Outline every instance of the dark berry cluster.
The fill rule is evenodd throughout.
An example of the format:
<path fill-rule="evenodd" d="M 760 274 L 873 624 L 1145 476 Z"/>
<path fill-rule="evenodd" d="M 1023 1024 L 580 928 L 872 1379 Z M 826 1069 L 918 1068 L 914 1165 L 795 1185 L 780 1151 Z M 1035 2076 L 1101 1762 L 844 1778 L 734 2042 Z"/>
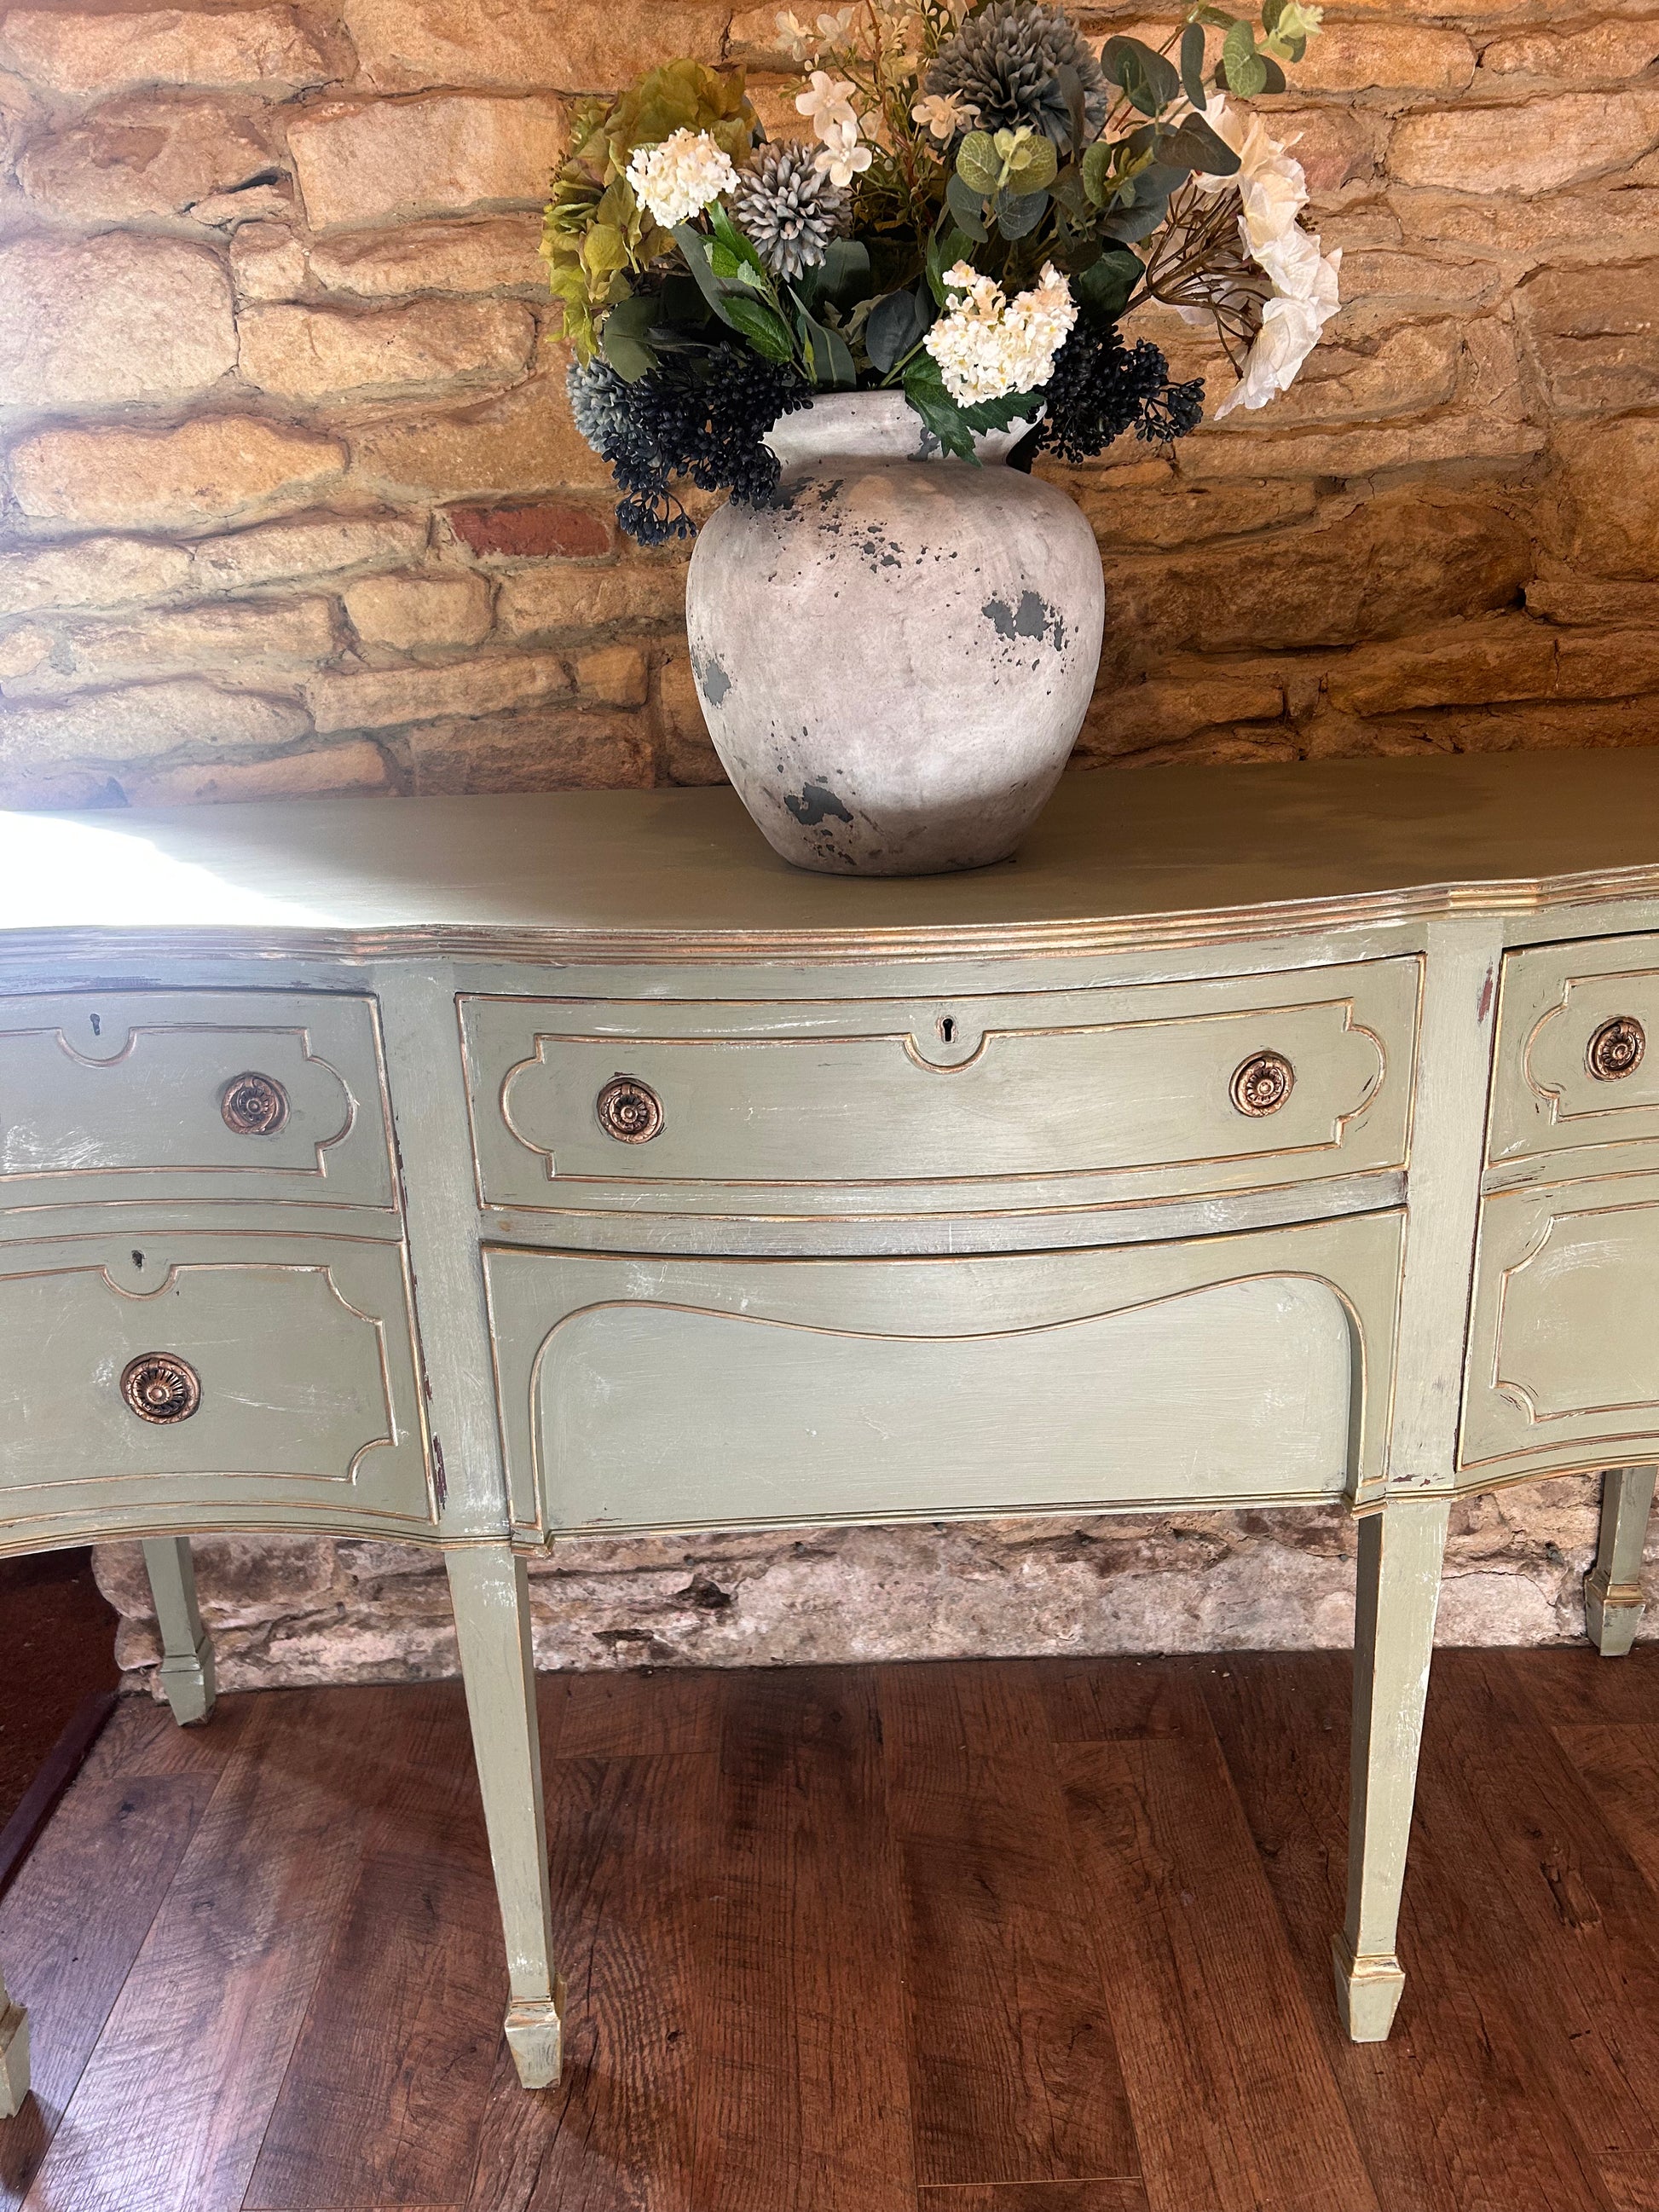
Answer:
<path fill-rule="evenodd" d="M 608 465 L 623 497 L 616 509 L 621 529 L 641 544 L 653 545 L 695 535 L 695 526 L 672 487 L 681 477 L 706 491 L 725 490 L 742 504 L 762 505 L 776 488 L 781 464 L 762 441 L 778 417 L 808 404 L 811 394 L 792 371 L 774 366 L 741 345 L 722 344 L 665 356 L 657 368 L 629 384 L 600 362 L 572 374 L 578 424 Z"/>
<path fill-rule="evenodd" d="M 1171 383 L 1165 356 L 1146 339 L 1126 349 L 1115 325 L 1097 322 L 1085 314 L 1079 319 L 1056 357 L 1052 377 L 1043 390 L 1045 410 L 1036 442 L 1069 463 L 1083 462 L 1098 454 L 1118 436 L 1131 428 L 1145 441 L 1167 443 L 1191 430 L 1202 417 L 1203 380 Z"/>

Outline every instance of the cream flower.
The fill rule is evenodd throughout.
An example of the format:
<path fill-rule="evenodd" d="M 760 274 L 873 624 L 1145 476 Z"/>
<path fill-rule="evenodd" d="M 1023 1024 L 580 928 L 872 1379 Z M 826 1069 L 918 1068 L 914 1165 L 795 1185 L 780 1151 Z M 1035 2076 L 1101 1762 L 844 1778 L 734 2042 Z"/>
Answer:
<path fill-rule="evenodd" d="M 820 135 L 823 141 L 814 164 L 817 173 L 827 175 L 834 185 L 845 190 L 851 185 L 854 175 L 870 167 L 872 157 L 871 147 L 860 142 L 857 118 L 849 113 L 845 121 L 837 118 L 829 123 L 820 122 Z"/>
<path fill-rule="evenodd" d="M 730 159 L 709 134 L 683 128 L 656 145 L 637 148 L 628 163 L 627 178 L 635 194 L 657 222 L 668 228 L 686 221 L 737 185 L 737 173 Z"/>
<path fill-rule="evenodd" d="M 1037 285 L 1009 303 L 997 282 L 960 261 L 944 277 L 951 302 L 923 340 L 953 398 L 964 407 L 1042 386 L 1052 374 L 1054 356 L 1076 323 L 1077 313 L 1067 280 L 1050 263 L 1044 265 Z"/>
<path fill-rule="evenodd" d="M 1322 255 L 1317 236 L 1294 224 L 1283 238 L 1256 251 L 1254 258 L 1274 285 L 1273 294 L 1263 305 L 1261 325 L 1247 357 L 1239 383 L 1214 411 L 1218 421 L 1238 407 L 1257 410 L 1289 387 L 1318 341 L 1324 325 L 1339 312 L 1340 248 Z"/>
<path fill-rule="evenodd" d="M 918 100 L 911 108 L 912 119 L 924 126 L 933 138 L 946 143 L 979 120 L 978 108 L 957 92 L 945 95 L 931 94 Z"/>
<path fill-rule="evenodd" d="M 808 88 L 797 96 L 794 103 L 798 111 L 812 123 L 816 135 L 823 139 L 830 134 L 827 127 L 851 126 L 856 131 L 856 116 L 851 103 L 855 88 L 850 81 L 836 78 L 823 69 L 812 70 Z"/>
<path fill-rule="evenodd" d="M 1252 254 L 1282 236 L 1293 226 L 1309 196 L 1302 166 L 1289 156 L 1288 148 L 1271 137 L 1259 116 L 1228 106 L 1225 95 L 1218 94 L 1207 103 L 1205 120 L 1240 158 L 1240 169 L 1230 177 L 1202 173 L 1194 178 L 1194 185 L 1206 192 L 1220 191 L 1235 185 L 1240 192 L 1245 239 Z"/>
<path fill-rule="evenodd" d="M 775 21 L 781 45 L 797 58 L 803 58 L 813 43 L 814 34 L 791 10 L 780 10 L 775 14 Z"/>

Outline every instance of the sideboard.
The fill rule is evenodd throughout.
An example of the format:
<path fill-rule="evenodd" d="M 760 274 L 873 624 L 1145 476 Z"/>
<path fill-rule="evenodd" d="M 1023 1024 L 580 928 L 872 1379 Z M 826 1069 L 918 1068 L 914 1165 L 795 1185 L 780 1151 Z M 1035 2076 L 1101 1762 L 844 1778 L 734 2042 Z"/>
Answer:
<path fill-rule="evenodd" d="M 1073 776 L 1015 860 L 967 876 L 872 882 L 796 874 L 773 856 L 726 791 L 314 803 L 0 819 L 0 1546 L 21 1551 L 125 1534 L 144 1539 L 165 1648 L 161 1681 L 181 1720 L 211 1711 L 213 1669 L 189 1574 L 191 1531 L 298 1529 L 437 1544 L 445 1552 L 509 1963 L 507 2036 L 526 2086 L 557 2078 L 560 2033 L 524 1561 L 567 1532 L 1347 1502 L 1359 1520 L 1349 1907 L 1334 1946 L 1337 2000 L 1356 2040 L 1385 2038 L 1403 1986 L 1395 1942 L 1443 1541 L 1459 1493 L 1556 1472 L 1610 1468 L 1587 1620 L 1604 1653 L 1630 1645 L 1659 1412 L 1659 754 L 1636 751 Z M 0 1990 L 0 2105 L 27 2093 L 27 2024 Z"/>

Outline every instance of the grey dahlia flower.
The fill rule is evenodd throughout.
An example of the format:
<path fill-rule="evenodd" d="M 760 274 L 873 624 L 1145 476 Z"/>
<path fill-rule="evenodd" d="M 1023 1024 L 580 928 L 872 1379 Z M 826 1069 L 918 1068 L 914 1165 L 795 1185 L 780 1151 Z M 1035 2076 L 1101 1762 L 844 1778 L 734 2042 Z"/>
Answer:
<path fill-rule="evenodd" d="M 605 362 L 597 356 L 586 365 L 573 360 L 567 372 L 567 390 L 575 428 L 598 456 L 607 460 L 627 428 L 624 382 Z"/>
<path fill-rule="evenodd" d="M 849 195 L 815 167 L 816 148 L 801 143 L 783 140 L 762 145 L 752 167 L 741 172 L 729 198 L 732 215 L 774 276 L 792 281 L 821 261 L 847 214 Z"/>
<path fill-rule="evenodd" d="M 980 128 L 989 131 L 1026 125 L 1046 135 L 1062 154 L 1082 150 L 1071 146 L 1071 111 L 1056 75 L 1065 66 L 1075 70 L 1082 85 L 1088 135 L 1097 135 L 1107 113 L 1107 86 L 1097 60 L 1064 13 L 1037 0 L 994 0 L 978 14 L 970 16 L 940 49 L 926 79 L 926 92 L 940 96 L 955 95 L 977 111 Z"/>

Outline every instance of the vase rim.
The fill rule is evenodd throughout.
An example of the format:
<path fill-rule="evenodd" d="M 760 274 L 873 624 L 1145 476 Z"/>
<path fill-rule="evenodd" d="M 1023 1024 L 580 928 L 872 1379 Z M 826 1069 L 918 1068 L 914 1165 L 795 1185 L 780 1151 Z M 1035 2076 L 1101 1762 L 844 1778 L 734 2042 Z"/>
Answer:
<path fill-rule="evenodd" d="M 948 458 L 901 390 L 817 393 L 805 407 L 780 417 L 763 440 L 787 470 L 837 456 L 892 461 L 937 461 Z M 975 451 L 981 462 L 1002 461 L 1032 425 L 1022 420 L 1004 428 L 975 436 Z"/>

